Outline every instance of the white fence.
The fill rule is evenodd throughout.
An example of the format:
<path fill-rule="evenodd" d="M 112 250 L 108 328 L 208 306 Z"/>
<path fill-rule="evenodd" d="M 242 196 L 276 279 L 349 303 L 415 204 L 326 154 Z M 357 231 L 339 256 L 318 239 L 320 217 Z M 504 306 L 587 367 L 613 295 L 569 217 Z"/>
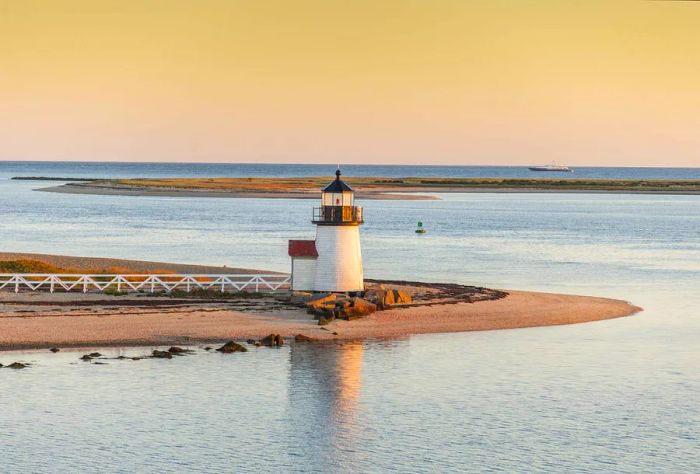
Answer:
<path fill-rule="evenodd" d="M 215 289 L 223 293 L 229 291 L 274 292 L 290 289 L 290 275 L 286 274 L 204 274 L 200 275 L 178 274 L 17 274 L 0 274 L 0 290 L 9 289 L 19 292 L 23 290 L 36 291 L 81 291 L 85 293 L 92 291 L 104 292 L 105 290 L 116 291 L 158 292 L 162 291 L 169 292 L 178 289 L 188 292 L 198 289 L 206 290 Z"/>

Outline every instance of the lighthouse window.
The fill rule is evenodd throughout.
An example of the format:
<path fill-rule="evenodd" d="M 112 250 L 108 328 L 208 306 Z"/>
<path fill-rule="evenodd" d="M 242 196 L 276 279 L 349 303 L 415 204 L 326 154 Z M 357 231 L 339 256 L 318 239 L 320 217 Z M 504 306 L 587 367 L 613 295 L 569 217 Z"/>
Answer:
<path fill-rule="evenodd" d="M 352 206 L 352 193 L 339 192 L 337 193 L 323 193 L 322 200 L 322 204 L 325 206 Z"/>
<path fill-rule="evenodd" d="M 343 206 L 352 206 L 354 205 L 353 201 L 354 193 L 351 191 L 343 191 L 342 195 L 342 200 Z"/>
<path fill-rule="evenodd" d="M 335 203 L 341 198 L 341 194 L 339 193 L 323 193 L 322 200 L 323 205 L 326 206 L 330 206 L 341 205 Z"/>

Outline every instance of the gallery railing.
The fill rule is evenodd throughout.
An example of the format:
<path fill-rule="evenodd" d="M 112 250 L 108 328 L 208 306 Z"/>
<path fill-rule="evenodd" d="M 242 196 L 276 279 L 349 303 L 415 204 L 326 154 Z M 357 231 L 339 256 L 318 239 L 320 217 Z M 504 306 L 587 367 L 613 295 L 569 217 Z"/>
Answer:
<path fill-rule="evenodd" d="M 313 208 L 313 218 L 312 222 L 315 224 L 359 224 L 363 223 L 363 208 L 355 206 L 323 206 Z"/>

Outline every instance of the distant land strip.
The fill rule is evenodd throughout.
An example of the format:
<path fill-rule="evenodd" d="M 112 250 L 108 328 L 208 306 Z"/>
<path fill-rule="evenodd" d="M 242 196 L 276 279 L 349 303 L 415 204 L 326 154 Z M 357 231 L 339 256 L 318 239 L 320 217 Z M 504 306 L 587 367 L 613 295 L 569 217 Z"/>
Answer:
<path fill-rule="evenodd" d="M 10 179 L 15 180 L 38 181 L 64 181 L 62 182 L 71 181 L 95 181 L 97 178 L 86 178 L 64 177 L 48 177 L 22 176 L 17 177 L 13 177 Z"/>
<path fill-rule="evenodd" d="M 369 199 L 437 199 L 433 196 L 412 193 L 517 192 L 639 193 L 646 194 L 700 194 L 700 180 L 655 180 L 520 178 L 443 178 L 421 177 L 391 178 L 385 177 L 352 177 L 343 179 L 354 188 L 358 197 Z M 58 186 L 37 189 L 41 191 L 90 194 L 221 197 L 296 198 L 317 198 L 320 190 L 331 181 L 326 177 L 293 177 L 277 178 L 255 177 L 251 178 L 178 178 L 78 180 Z"/>

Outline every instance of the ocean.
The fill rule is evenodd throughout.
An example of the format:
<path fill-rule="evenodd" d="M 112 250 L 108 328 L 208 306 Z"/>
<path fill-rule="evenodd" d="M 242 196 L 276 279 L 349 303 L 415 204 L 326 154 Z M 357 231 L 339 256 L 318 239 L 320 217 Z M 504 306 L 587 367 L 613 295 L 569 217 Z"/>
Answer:
<path fill-rule="evenodd" d="M 78 363 L 79 351 L 0 353 L 0 364 L 22 359 L 36 364 L 24 371 L 0 370 L 0 466 L 7 472 L 287 471 L 291 472 L 698 472 L 700 463 L 700 196 L 597 194 L 484 194 L 444 194 L 439 201 L 366 201 L 362 241 L 367 278 L 454 282 L 492 287 L 603 296 L 631 301 L 645 310 L 632 317 L 578 325 L 498 331 L 428 335 L 317 346 L 293 345 L 230 356 L 206 353 L 172 360 L 117 361 L 101 366 Z M 32 189 L 57 183 L 10 181 L 13 176 L 104 177 L 213 176 L 332 176 L 336 166 L 0 162 L 0 250 L 182 262 L 288 271 L 287 239 L 313 237 L 310 200 L 98 196 L 42 193 Z M 518 177 L 543 176 L 517 167 L 449 167 L 343 166 L 344 175 Z M 566 178 L 700 179 L 700 169 L 636 168 L 578 168 Z M 100 350 L 109 355 L 146 353 L 146 348 Z M 420 236 L 413 233 L 417 221 L 422 221 L 429 232 Z"/>

